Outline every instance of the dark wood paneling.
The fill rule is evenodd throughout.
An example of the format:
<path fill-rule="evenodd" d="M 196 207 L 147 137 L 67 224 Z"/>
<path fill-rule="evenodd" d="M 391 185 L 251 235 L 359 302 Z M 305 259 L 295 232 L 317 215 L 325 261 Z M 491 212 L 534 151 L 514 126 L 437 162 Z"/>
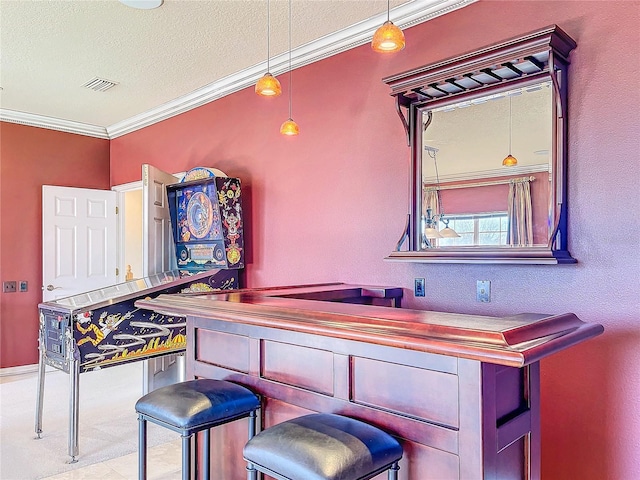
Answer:
<path fill-rule="evenodd" d="M 526 445 L 525 438 L 522 437 L 498 454 L 497 465 L 497 479 L 522 480 L 526 480 L 527 476 L 525 469 L 525 458 L 528 458 L 525 451 Z"/>
<path fill-rule="evenodd" d="M 248 337 L 203 329 L 196 329 L 196 350 L 195 355 L 197 360 L 203 362 L 208 363 L 243 372 L 248 373 L 250 369 L 250 346 Z"/>
<path fill-rule="evenodd" d="M 527 401 L 525 397 L 524 378 L 525 374 L 523 368 L 507 367 L 497 368 L 496 377 L 496 390 L 498 394 L 496 396 L 496 416 L 499 422 L 504 418 L 504 421 L 522 411 L 527 409 Z"/>
<path fill-rule="evenodd" d="M 261 376 L 274 381 L 333 396 L 334 371 L 333 364 L 333 352 L 271 341 L 262 341 L 262 355 Z"/>
<path fill-rule="evenodd" d="M 188 334 L 187 367 L 190 377 L 226 379 L 247 386 L 263 398 L 263 420 L 266 427 L 311 412 L 337 413 L 364 421 L 382 429 L 399 439 L 404 449 L 399 480 L 462 479 L 514 479 L 540 480 L 540 434 L 539 363 L 526 360 L 545 354 L 537 344 L 505 348 L 479 331 L 488 328 L 501 337 L 504 329 L 529 330 L 537 325 L 544 330 L 553 322 L 561 329 L 569 324 L 578 329 L 583 328 L 569 315 L 543 319 L 542 315 L 503 319 L 431 313 L 426 316 L 390 308 L 331 304 L 293 299 L 261 298 L 250 293 L 233 300 L 202 303 L 203 314 L 186 312 Z M 221 438 L 223 449 L 212 448 L 215 479 L 234 480 L 243 478 L 236 449 L 241 450 L 246 438 L 241 424 L 222 428 L 232 440 Z M 512 354 L 522 355 L 520 362 L 503 361 Z M 448 328 L 461 330 L 458 336 L 443 335 Z M 199 303 L 188 300 L 183 307 L 195 310 Z M 576 330 L 565 330 L 562 336 L 572 335 Z M 486 342 L 480 355 L 477 349 L 482 341 Z M 432 349 L 435 341 L 444 350 Z"/>
<path fill-rule="evenodd" d="M 417 443 L 404 441 L 400 439 L 404 451 L 403 458 L 400 463 L 400 471 L 399 480 L 448 480 L 460 478 L 459 456 Z"/>
<path fill-rule="evenodd" d="M 427 421 L 450 427 L 457 428 L 459 424 L 458 413 L 458 376 L 434 371 L 363 358 L 355 357 L 352 360 L 352 386 L 351 397 L 354 402 L 379 408 L 414 417 L 420 420 Z"/>

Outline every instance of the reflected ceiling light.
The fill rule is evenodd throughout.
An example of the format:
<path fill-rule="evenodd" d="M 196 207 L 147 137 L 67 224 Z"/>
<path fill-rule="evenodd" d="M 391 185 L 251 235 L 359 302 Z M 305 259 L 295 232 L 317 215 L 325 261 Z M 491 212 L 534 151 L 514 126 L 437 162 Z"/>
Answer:
<path fill-rule="evenodd" d="M 512 156 L 511 152 L 512 142 L 512 98 L 513 97 L 509 96 L 509 153 L 507 157 L 506 156 L 502 162 L 503 166 L 511 167 L 517 165 L 518 162 L 516 158 Z"/>
<path fill-rule="evenodd" d="M 402 30 L 390 21 L 390 2 L 388 0 L 387 17 L 387 21 L 377 29 L 373 36 L 371 46 L 373 50 L 379 53 L 395 53 L 405 48 L 405 39 Z"/>
<path fill-rule="evenodd" d="M 431 239 L 438 238 L 442 238 L 442 236 L 436 227 L 433 219 L 435 217 L 429 217 L 430 213 L 428 210 L 427 214 L 426 225 L 427 225 L 424 229 L 424 234 L 426 238 Z"/>
<path fill-rule="evenodd" d="M 280 83 L 276 77 L 275 77 L 269 72 L 270 68 L 270 1 L 267 1 L 267 71 L 258 81 L 255 86 L 255 93 L 261 96 L 268 97 L 275 97 L 280 95 L 282 91 Z"/>
<path fill-rule="evenodd" d="M 281 125 L 280 132 L 281 134 L 289 136 L 294 136 L 299 134 L 299 128 L 295 121 L 292 118 L 292 85 L 291 62 L 291 0 L 289 0 L 289 118 Z"/>
<path fill-rule="evenodd" d="M 159 7 L 163 4 L 163 0 L 118 0 L 123 4 L 130 7 L 138 9 L 153 9 Z"/>
<path fill-rule="evenodd" d="M 449 227 L 449 220 L 444 218 L 443 219 L 444 214 L 441 218 L 441 221 L 444 223 L 445 227 L 444 229 L 440 230 L 439 234 L 440 232 L 441 237 L 446 238 L 459 238 L 460 236 L 456 231 Z"/>

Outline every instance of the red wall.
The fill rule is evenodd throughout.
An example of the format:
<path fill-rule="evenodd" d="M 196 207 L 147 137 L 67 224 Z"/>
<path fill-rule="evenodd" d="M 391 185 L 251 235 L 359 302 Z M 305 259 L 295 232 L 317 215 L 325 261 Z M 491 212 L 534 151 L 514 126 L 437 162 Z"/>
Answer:
<path fill-rule="evenodd" d="M 38 315 L 37 304 L 42 301 L 42 184 L 105 189 L 109 189 L 109 141 L 88 137 L 4 122 L 0 122 L 0 281 L 28 280 L 28 293 L 0 293 L 0 364 L 1 368 L 37 363 Z"/>
<path fill-rule="evenodd" d="M 406 30 L 407 48 L 396 56 L 379 56 L 366 45 L 294 71 L 293 116 L 302 129 L 299 138 L 285 138 L 278 134 L 279 124 L 287 118 L 287 98 L 259 99 L 250 88 L 187 113 L 112 141 L 111 182 L 117 184 L 138 179 L 142 161 L 176 172 L 197 165 L 215 166 L 242 179 L 251 196 L 251 226 L 252 260 L 246 268 L 249 286 L 335 281 L 404 285 L 406 306 L 493 315 L 508 315 L 520 312 L 575 312 L 583 321 L 604 323 L 606 334 L 542 361 L 543 479 L 631 479 L 640 473 L 640 323 L 638 158 L 640 51 L 638 34 L 640 3 L 636 2 L 527 1 L 481 2 Z M 571 57 L 569 121 L 569 247 L 579 264 L 566 266 L 446 265 L 403 264 L 383 262 L 401 234 L 407 213 L 409 151 L 388 90 L 380 78 L 494 43 L 556 22 L 579 43 Z M 492 303 L 482 304 L 475 302 L 476 280 L 492 281 Z M 416 300 L 411 293 L 414 277 L 426 277 L 426 299 Z M 287 75 L 280 78 L 287 93 Z"/>
<path fill-rule="evenodd" d="M 303 131 L 297 139 L 279 136 L 279 126 L 288 116 L 286 94 L 277 99 L 260 99 L 247 89 L 161 123 L 111 141 L 111 185 L 140 179 L 140 163 L 150 163 L 169 171 L 181 171 L 197 165 L 215 166 L 242 178 L 247 201 L 249 247 L 247 283 L 252 286 L 331 281 L 364 282 L 405 286 L 405 306 L 492 315 L 508 315 L 519 312 L 576 313 L 583 321 L 603 323 L 606 330 L 602 336 L 542 361 L 543 479 L 632 479 L 640 472 L 640 323 L 640 207 L 639 182 L 640 78 L 639 2 L 539 1 L 481 2 L 406 30 L 407 49 L 393 56 L 374 55 L 366 45 L 294 71 L 293 115 Z M 404 225 L 407 210 L 409 155 L 402 128 L 382 77 L 478 48 L 556 22 L 579 43 L 572 55 L 569 115 L 569 249 L 580 263 L 568 266 L 442 265 L 400 264 L 381 260 L 393 249 Z M 29 280 L 30 294 L 1 294 L 2 367 L 36 362 L 37 313 L 41 279 L 40 184 L 54 184 L 106 188 L 108 142 L 1 122 L 2 145 L 1 156 L 0 256 L 2 280 Z M 492 303 L 475 303 L 476 280 L 492 280 Z M 411 293 L 414 277 L 427 277 L 427 297 L 416 300 Z M 279 78 L 287 92 L 287 75 Z"/>

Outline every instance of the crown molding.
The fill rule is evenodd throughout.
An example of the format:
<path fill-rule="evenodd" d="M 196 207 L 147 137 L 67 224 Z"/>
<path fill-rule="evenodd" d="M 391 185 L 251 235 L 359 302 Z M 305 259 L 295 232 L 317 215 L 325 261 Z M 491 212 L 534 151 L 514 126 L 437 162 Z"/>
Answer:
<path fill-rule="evenodd" d="M 265 61 L 214 82 L 190 93 L 142 113 L 111 125 L 106 128 L 36 115 L 0 109 L 0 120 L 108 139 L 113 139 L 165 120 L 251 86 L 262 76 L 267 66 Z M 295 69 L 362 45 L 369 42 L 374 32 L 387 18 L 386 12 L 291 50 L 291 68 Z M 411 27 L 468 5 L 478 0 L 414 0 L 391 10 L 390 19 L 401 28 Z M 289 68 L 289 52 L 270 58 L 270 72 L 275 75 L 287 72 Z"/>
<path fill-rule="evenodd" d="M 106 139 L 110 139 L 107 129 L 103 127 L 51 117 L 41 115 L 15 111 L 6 109 L 0 109 L 0 121 L 53 130 Z"/>

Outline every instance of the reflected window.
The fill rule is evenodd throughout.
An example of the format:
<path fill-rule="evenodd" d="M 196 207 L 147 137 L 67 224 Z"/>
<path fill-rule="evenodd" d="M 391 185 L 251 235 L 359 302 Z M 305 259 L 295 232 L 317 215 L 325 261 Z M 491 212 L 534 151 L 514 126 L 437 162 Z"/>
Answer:
<path fill-rule="evenodd" d="M 507 237 L 508 223 L 507 212 L 492 212 L 483 214 L 465 214 L 447 215 L 446 219 L 449 223 L 449 227 L 453 228 L 461 237 L 455 238 L 441 238 L 437 239 L 437 244 L 442 247 L 449 246 L 495 245 L 507 245 Z M 440 230 L 445 228 L 444 223 L 440 222 Z"/>

